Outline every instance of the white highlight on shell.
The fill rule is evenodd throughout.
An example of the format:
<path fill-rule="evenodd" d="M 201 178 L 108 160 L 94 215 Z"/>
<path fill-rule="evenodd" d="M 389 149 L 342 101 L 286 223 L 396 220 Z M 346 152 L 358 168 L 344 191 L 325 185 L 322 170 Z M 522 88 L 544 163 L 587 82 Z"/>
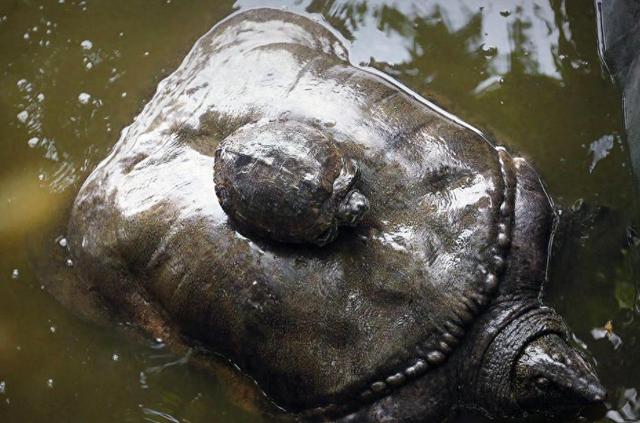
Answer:
<path fill-rule="evenodd" d="M 397 251 L 408 251 L 408 246 L 409 248 L 415 236 L 414 230 L 411 226 L 403 225 L 398 225 L 394 231 L 384 232 L 374 238 L 383 244 L 387 245 Z"/>

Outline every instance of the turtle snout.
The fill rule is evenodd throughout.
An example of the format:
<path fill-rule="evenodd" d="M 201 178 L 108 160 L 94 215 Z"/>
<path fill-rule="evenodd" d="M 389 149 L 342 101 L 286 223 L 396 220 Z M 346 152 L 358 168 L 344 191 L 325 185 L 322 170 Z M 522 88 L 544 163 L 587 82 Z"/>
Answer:
<path fill-rule="evenodd" d="M 606 398 L 607 392 L 598 379 L 592 367 L 581 354 L 557 335 L 547 334 L 530 343 L 525 349 L 516 364 L 515 371 L 515 393 L 521 406 L 528 411 L 562 412 L 589 406 L 600 405 Z"/>
<path fill-rule="evenodd" d="M 368 199 L 358 190 L 351 190 L 345 197 L 339 206 L 338 211 L 338 218 L 343 225 L 352 226 L 357 225 L 368 211 L 370 207 Z"/>

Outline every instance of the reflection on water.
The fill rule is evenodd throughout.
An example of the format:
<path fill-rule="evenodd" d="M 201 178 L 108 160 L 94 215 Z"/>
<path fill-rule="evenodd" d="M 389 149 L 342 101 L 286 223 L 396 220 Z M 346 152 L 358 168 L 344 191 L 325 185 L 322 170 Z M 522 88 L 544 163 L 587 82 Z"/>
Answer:
<path fill-rule="evenodd" d="M 90 170 L 106 155 L 119 133 L 152 94 L 158 81 L 175 68 L 197 37 L 234 9 L 265 5 L 321 14 L 351 45 L 352 61 L 377 67 L 495 137 L 502 144 L 529 157 L 537 165 L 559 205 L 602 205 L 611 208 L 595 217 L 571 247 L 571 253 L 555 258 L 548 290 L 549 300 L 566 316 L 580 343 L 594 354 L 611 397 L 606 421 L 638 421 L 638 393 L 640 376 L 637 274 L 637 236 L 631 226 L 635 202 L 627 150 L 624 141 L 618 91 L 603 74 L 597 57 L 594 14 L 589 4 L 561 1 L 495 0 L 354 1 L 282 0 L 197 1 L 193 0 L 112 0 L 106 3 L 83 0 L 6 0 L 0 4 L 0 139 L 0 216 L 0 421 L 256 421 L 256 417 L 230 400 L 221 381 L 185 365 L 186 358 L 174 357 L 155 342 L 139 345 L 103 329 L 79 321 L 41 290 L 26 250 L 35 243 L 65 260 L 64 217 L 73 195 Z M 463 415 L 462 422 L 480 418 Z"/>
<path fill-rule="evenodd" d="M 562 78 L 556 62 L 560 30 L 570 31 L 569 27 L 559 28 L 555 25 L 555 12 L 548 2 L 515 1 L 511 0 L 480 2 L 473 0 L 448 1 L 442 0 L 430 0 L 415 2 L 397 1 L 339 1 L 321 5 L 316 1 L 301 2 L 297 7 L 314 10 L 319 8 L 333 20 L 343 21 L 344 36 L 353 41 L 353 60 L 358 63 L 369 62 L 370 58 L 393 65 L 410 62 L 414 56 L 426 53 L 422 46 L 416 44 L 414 39 L 421 23 L 433 26 L 442 25 L 448 34 L 464 33 L 469 26 L 477 28 L 476 34 L 467 34 L 463 42 L 467 52 L 481 51 L 489 60 L 488 67 L 493 75 L 504 75 L 512 70 L 512 60 L 524 52 L 527 57 L 524 63 L 527 73 L 544 75 L 558 79 Z M 250 0 L 238 2 L 243 5 L 260 3 Z M 564 8 L 559 8 L 560 13 L 566 13 Z"/>
<path fill-rule="evenodd" d="M 629 422 L 638 420 L 638 416 L 640 416 L 640 401 L 637 390 L 634 387 L 629 389 L 625 389 L 623 394 L 620 399 L 619 404 L 619 408 L 616 410 L 611 410 L 607 413 L 607 417 L 611 420 L 617 423 Z"/>

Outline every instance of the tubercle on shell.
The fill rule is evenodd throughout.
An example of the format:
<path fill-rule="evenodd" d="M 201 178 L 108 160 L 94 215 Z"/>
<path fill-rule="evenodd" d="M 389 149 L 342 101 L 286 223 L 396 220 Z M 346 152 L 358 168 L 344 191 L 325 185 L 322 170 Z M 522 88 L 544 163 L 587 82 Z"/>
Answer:
<path fill-rule="evenodd" d="M 442 332 L 438 338 L 426 344 L 416 346 L 416 357 L 403 370 L 392 373 L 371 383 L 353 400 L 342 405 L 332 404 L 315 408 L 306 413 L 311 416 L 336 416 L 345 414 L 356 409 L 364 404 L 369 403 L 388 395 L 394 390 L 422 376 L 431 368 L 443 364 L 465 334 L 465 326 L 469 325 L 481 311 L 486 308 L 498 289 L 500 278 L 506 267 L 506 258 L 510 245 L 513 213 L 515 205 L 516 176 L 512 167 L 508 165 L 512 160 L 506 150 L 502 147 L 496 147 L 502 180 L 502 200 L 498 209 L 495 244 L 489 268 L 479 265 L 479 272 L 484 281 L 481 287 L 477 292 L 469 293 L 463 297 L 454 313 L 458 318 L 445 323 Z"/>

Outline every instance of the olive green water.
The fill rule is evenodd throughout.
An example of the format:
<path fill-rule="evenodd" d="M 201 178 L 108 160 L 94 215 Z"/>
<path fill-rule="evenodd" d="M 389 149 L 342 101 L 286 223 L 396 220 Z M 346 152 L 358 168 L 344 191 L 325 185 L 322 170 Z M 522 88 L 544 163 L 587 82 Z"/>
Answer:
<path fill-rule="evenodd" d="M 620 94 L 598 63 L 594 10 L 590 1 L 479 1 L 473 0 L 385 1 L 254 0 L 228 1 L 162 0 L 0 0 L 0 283 L 0 422 L 100 422 L 104 421 L 197 422 L 258 421 L 257 417 L 238 406 L 221 380 L 193 368 L 155 342 L 141 345 L 116 333 L 79 320 L 39 288 L 33 251 L 64 256 L 64 227 L 60 225 L 73 196 L 88 173 L 106 155 L 123 129 L 151 96 L 159 80 L 174 69 L 198 37 L 233 10 L 260 5 L 279 6 L 321 14 L 351 43 L 352 61 L 378 67 L 534 162 L 547 184 L 549 192 L 562 207 L 579 201 L 611 209 L 553 262 L 546 298 L 566 317 L 578 342 L 593 354 L 599 372 L 610 393 L 607 416 L 594 421 L 638 421 L 640 417 L 640 344 L 636 254 L 624 230 L 637 219 L 634 179 L 624 138 Z M 456 421 L 481 420 L 467 414 Z M 607 321 L 612 321 L 611 334 L 602 329 Z"/>

